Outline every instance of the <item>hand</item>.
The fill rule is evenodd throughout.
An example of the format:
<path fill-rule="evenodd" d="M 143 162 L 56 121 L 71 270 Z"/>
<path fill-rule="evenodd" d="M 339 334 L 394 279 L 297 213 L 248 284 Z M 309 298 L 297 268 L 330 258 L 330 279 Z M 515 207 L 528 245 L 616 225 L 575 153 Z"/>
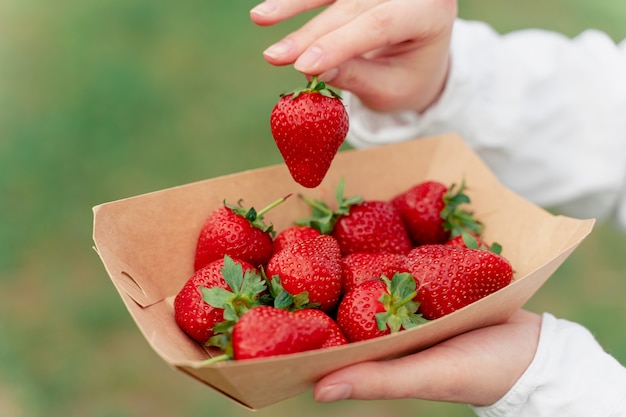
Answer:
<path fill-rule="evenodd" d="M 310 76 L 317 74 L 319 78 L 340 89 L 351 91 L 358 96 L 364 104 L 375 110 L 383 111 L 408 110 L 423 111 L 436 101 L 444 88 L 449 64 L 449 46 L 452 28 L 457 11 L 456 1 L 452 0 L 267 0 L 250 11 L 252 22 L 262 26 L 273 25 L 306 11 L 328 6 L 300 28 L 265 50 L 264 55 L 269 63 L 275 65 L 294 65 L 295 69 Z"/>
<path fill-rule="evenodd" d="M 480 406 L 492 404 L 501 398 L 514 384 L 528 367 L 534 356 L 538 342 L 541 324 L 541 316 L 526 311 L 520 310 L 505 323 L 480 329 L 457 336 L 425 350 L 402 358 L 385 361 L 361 363 L 344 368 L 322 378 L 315 387 L 314 397 L 317 401 L 324 402 L 345 399 L 389 399 L 410 398 L 471 404 Z"/>

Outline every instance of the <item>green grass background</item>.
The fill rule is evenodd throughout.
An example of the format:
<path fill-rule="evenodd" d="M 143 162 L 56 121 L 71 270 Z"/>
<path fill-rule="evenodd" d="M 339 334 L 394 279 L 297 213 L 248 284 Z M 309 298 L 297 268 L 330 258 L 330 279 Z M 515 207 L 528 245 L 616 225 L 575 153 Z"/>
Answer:
<path fill-rule="evenodd" d="M 128 315 L 91 246 L 92 205 L 223 174 L 281 162 L 268 130 L 268 115 L 279 93 L 300 85 L 304 79 L 291 68 L 274 68 L 265 63 L 260 51 L 303 22 L 307 15 L 271 28 L 258 28 L 249 21 L 248 12 L 255 1 L 188 0 L 177 2 L 146 0 L 3 0 L 0 9 L 0 417 L 249 416 L 249 412 L 188 377 L 169 368 L 149 347 Z M 604 346 L 622 361 L 626 361 L 625 253 L 626 236 L 606 226 L 599 226 L 528 304 L 535 311 L 546 310 L 589 326 Z M 557 1 L 463 0 L 460 16 L 486 20 L 502 31 L 526 27 L 551 28 L 573 36 L 588 27 L 603 29 L 616 39 L 626 38 L 626 3 L 621 0 L 561 0 Z M 411 400 L 315 404 L 309 393 L 254 413 L 259 417 L 336 415 L 387 416 L 472 416 L 467 406 Z"/>

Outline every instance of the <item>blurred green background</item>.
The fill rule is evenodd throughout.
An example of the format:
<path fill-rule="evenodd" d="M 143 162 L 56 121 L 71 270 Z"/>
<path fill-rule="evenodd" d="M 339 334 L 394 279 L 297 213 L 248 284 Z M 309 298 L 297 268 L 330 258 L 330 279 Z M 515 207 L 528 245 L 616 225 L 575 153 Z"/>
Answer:
<path fill-rule="evenodd" d="M 0 417 L 142 416 L 247 416 L 251 413 L 168 366 L 153 352 L 132 322 L 91 245 L 92 205 L 219 175 L 281 162 L 268 130 L 268 115 L 279 93 L 302 84 L 303 78 L 291 68 L 274 68 L 265 63 L 260 52 L 303 22 L 310 14 L 272 28 L 258 28 L 249 21 L 248 11 L 255 1 L 184 0 L 176 3 L 147 0 L 0 0 L 0 259 Z M 536 311 L 547 310 L 590 327 L 603 345 L 622 362 L 626 361 L 625 255 L 626 235 L 600 225 L 527 306 Z M 543 27 L 574 35 L 589 27 L 604 29 L 616 40 L 626 37 L 626 3 L 622 0 L 517 1 L 507 0 L 463 0 L 459 11 L 462 17 L 487 20 L 502 32 L 525 27 Z M 256 416 L 333 415 L 390 416 L 472 416 L 467 406 L 408 400 L 315 404 L 309 393 L 257 412 Z"/>

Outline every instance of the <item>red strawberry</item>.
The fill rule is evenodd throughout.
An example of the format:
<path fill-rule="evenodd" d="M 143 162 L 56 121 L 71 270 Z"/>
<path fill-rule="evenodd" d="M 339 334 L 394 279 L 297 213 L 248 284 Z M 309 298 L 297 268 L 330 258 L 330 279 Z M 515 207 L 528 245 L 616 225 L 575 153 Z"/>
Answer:
<path fill-rule="evenodd" d="M 367 281 L 380 278 L 383 276 L 391 277 L 397 272 L 407 272 L 405 265 L 405 255 L 392 253 L 377 253 L 357 252 L 345 256 L 342 260 L 342 293 L 345 294 L 355 287 Z"/>
<path fill-rule="evenodd" d="M 270 121 L 271 133 L 293 179 L 298 183 L 309 188 L 313 188 L 319 185 L 325 176 L 335 156 L 347 135 L 349 125 L 347 112 L 338 94 L 327 88 L 324 82 L 318 82 L 315 75 L 305 88 L 282 96 L 271 112 Z"/>
<path fill-rule="evenodd" d="M 214 334 L 213 329 L 216 325 L 225 321 L 224 308 L 227 302 L 233 303 L 237 306 L 236 313 L 241 314 L 245 309 L 257 305 L 261 302 L 261 296 L 266 288 L 265 283 L 258 271 L 250 264 L 239 260 L 233 260 L 227 256 L 222 259 L 214 261 L 197 271 L 190 277 L 174 299 L 174 312 L 175 320 L 179 327 L 192 338 L 204 345 Z M 217 306 L 211 305 L 204 300 L 204 292 L 207 288 L 226 293 L 226 302 Z M 241 284 L 230 286 L 228 281 L 233 282 L 233 278 Z"/>
<path fill-rule="evenodd" d="M 416 294 L 416 284 L 414 278 L 409 273 L 398 273 L 393 276 L 392 280 L 386 278 L 368 281 L 354 288 L 346 294 L 340 303 L 337 312 L 337 323 L 350 342 L 355 342 L 375 338 L 419 325 L 425 321 L 417 312 L 418 304 L 413 300 Z"/>
<path fill-rule="evenodd" d="M 318 304 L 323 311 L 329 311 L 334 308 L 339 299 L 341 287 L 341 254 L 338 242 L 333 237 L 326 235 L 322 235 L 295 243 L 272 256 L 265 269 L 267 276 L 273 280 L 277 277 L 284 290 L 293 296 L 306 292 L 310 303 Z"/>
<path fill-rule="evenodd" d="M 240 206 L 224 205 L 215 210 L 207 217 L 198 237 L 195 254 L 194 269 L 197 270 L 210 262 L 222 258 L 226 255 L 248 262 L 255 266 L 263 265 L 267 262 L 273 251 L 273 233 L 272 226 L 266 226 L 263 221 L 263 215 L 272 208 L 281 203 L 290 196 L 287 196 L 276 201 L 257 213 L 254 208 L 246 209 Z"/>
<path fill-rule="evenodd" d="M 412 250 L 407 256 L 406 266 L 417 281 L 419 290 L 416 299 L 420 304 L 420 311 L 426 319 L 435 319 L 451 313 L 476 301 L 508 285 L 513 277 L 513 270 L 508 260 L 501 256 L 492 252 L 480 249 L 472 249 L 442 245 L 422 245 Z"/>
<path fill-rule="evenodd" d="M 285 247 L 289 246 L 294 243 L 314 237 L 320 235 L 319 231 L 311 227 L 305 226 L 294 226 L 286 228 L 277 234 L 274 240 L 274 253 L 278 252 Z"/>
<path fill-rule="evenodd" d="M 336 223 L 332 234 L 338 241 L 344 256 L 351 253 L 360 252 L 393 253 L 407 254 L 413 247 L 400 216 L 396 209 L 390 203 L 383 201 L 368 200 L 351 207 L 349 214 L 341 217 Z"/>
<path fill-rule="evenodd" d="M 236 360 L 275 356 L 280 355 L 306 351 L 321 348 L 328 339 L 328 323 L 326 319 L 312 314 L 295 313 L 268 306 L 261 306 L 252 309 L 242 316 L 233 327 L 232 336 L 232 356 Z"/>
<path fill-rule="evenodd" d="M 468 233 L 462 233 L 452 238 L 444 243 L 448 246 L 462 247 L 474 249 L 479 249 L 488 250 L 495 253 L 500 254 L 502 248 L 499 244 L 495 242 L 490 245 L 485 240 L 478 236 L 474 236 Z"/>
<path fill-rule="evenodd" d="M 322 346 L 322 348 L 338 346 L 344 345 L 348 343 L 347 339 L 339 327 L 335 320 L 325 313 L 320 310 L 311 308 L 305 308 L 307 309 L 297 310 L 294 314 L 305 316 L 314 316 L 319 317 L 326 321 L 328 329 L 328 335 L 326 340 Z"/>
<path fill-rule="evenodd" d="M 338 240 L 343 256 L 357 252 L 394 253 L 407 254 L 413 247 L 401 217 L 398 212 L 390 202 L 374 200 L 363 201 L 362 197 L 356 196 L 345 198 L 343 194 L 344 184 L 343 180 L 338 183 L 336 192 L 337 210 L 333 211 L 324 201 L 315 201 L 304 196 L 300 197 L 314 209 L 311 217 L 296 220 L 297 224 L 310 226 L 325 234 L 330 234 Z"/>
<path fill-rule="evenodd" d="M 463 183 L 457 192 L 453 184 L 450 188 L 437 181 L 424 181 L 399 194 L 392 198 L 391 202 L 398 211 L 404 222 L 414 245 L 433 244 L 441 244 L 464 231 L 479 235 L 482 230 L 482 225 L 474 218 L 470 212 L 464 210 L 459 206 L 469 203 L 470 199 L 463 193 L 464 189 Z"/>

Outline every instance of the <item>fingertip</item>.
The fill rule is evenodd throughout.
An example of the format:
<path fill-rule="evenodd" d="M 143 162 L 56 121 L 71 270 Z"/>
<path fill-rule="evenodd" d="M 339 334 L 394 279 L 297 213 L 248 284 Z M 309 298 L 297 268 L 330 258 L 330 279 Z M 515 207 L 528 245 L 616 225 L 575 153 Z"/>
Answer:
<path fill-rule="evenodd" d="M 278 8 L 276 4 L 271 0 L 266 0 L 256 6 L 250 10 L 251 17 L 263 20 L 265 18 L 269 17 L 276 12 Z"/>
<path fill-rule="evenodd" d="M 348 384 L 344 383 L 334 383 L 336 384 L 324 385 L 320 385 L 316 386 L 313 394 L 316 401 L 321 402 L 331 402 L 338 401 L 350 398 L 350 396 L 352 393 L 352 386 Z"/>
<path fill-rule="evenodd" d="M 294 64 L 294 68 L 299 71 L 304 73 L 311 74 L 315 74 L 321 72 L 317 69 L 319 68 L 319 63 L 322 57 L 322 51 L 320 47 L 316 46 L 312 46 L 306 50 L 298 57 Z"/>

